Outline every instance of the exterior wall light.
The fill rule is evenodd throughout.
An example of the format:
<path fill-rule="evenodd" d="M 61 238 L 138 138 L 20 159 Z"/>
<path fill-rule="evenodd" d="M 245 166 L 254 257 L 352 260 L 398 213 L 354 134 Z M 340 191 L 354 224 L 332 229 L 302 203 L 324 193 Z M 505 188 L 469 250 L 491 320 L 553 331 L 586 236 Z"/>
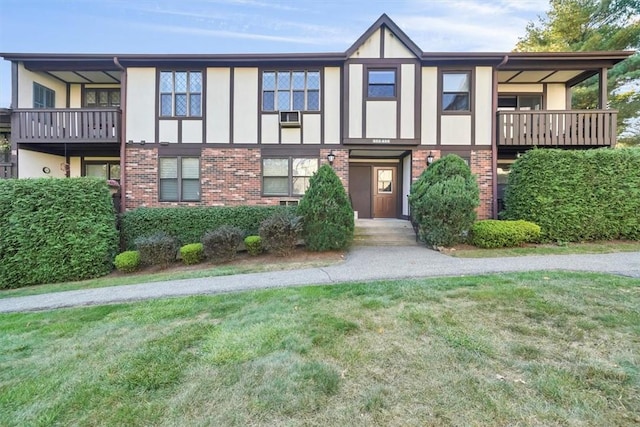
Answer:
<path fill-rule="evenodd" d="M 430 150 L 429 154 L 426 159 L 427 167 L 431 165 L 433 163 L 434 159 L 434 157 L 431 151 Z"/>
<path fill-rule="evenodd" d="M 336 157 L 332 150 L 331 150 L 329 154 L 327 155 L 327 159 L 330 165 L 333 165 L 335 158 Z"/>

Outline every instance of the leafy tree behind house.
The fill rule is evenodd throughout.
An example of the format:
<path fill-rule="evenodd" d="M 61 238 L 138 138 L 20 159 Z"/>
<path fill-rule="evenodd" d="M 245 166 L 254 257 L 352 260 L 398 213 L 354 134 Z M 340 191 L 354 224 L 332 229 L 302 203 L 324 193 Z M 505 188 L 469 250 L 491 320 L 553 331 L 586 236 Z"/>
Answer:
<path fill-rule="evenodd" d="M 307 248 L 314 251 L 326 251 L 346 248 L 352 242 L 354 230 L 354 213 L 344 187 L 332 167 L 323 164 L 311 178 L 309 187 L 301 201 L 298 207 L 298 214 L 304 217 L 304 226 L 303 235 Z"/>
<path fill-rule="evenodd" d="M 636 50 L 640 47 L 640 0 L 550 0 L 550 10 L 536 22 L 530 22 L 527 26 L 525 36 L 518 41 L 515 51 L 542 52 L 546 51 L 559 52 L 567 51 Z M 640 144 L 640 126 L 637 121 L 640 114 L 640 54 L 636 54 L 613 67 L 608 74 L 609 103 L 611 108 L 618 110 L 618 133 L 625 137 L 620 140 L 629 144 Z M 580 109 L 597 108 L 598 98 L 598 77 L 593 77 L 574 88 L 572 99 L 572 108 Z"/>

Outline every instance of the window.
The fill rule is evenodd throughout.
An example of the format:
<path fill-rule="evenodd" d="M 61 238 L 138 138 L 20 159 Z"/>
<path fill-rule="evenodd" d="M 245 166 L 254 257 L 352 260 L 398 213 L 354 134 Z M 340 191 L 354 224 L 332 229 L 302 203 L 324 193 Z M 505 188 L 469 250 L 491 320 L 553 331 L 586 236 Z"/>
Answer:
<path fill-rule="evenodd" d="M 91 108 L 111 108 L 120 106 L 120 88 L 87 88 L 84 92 L 84 106 Z"/>
<path fill-rule="evenodd" d="M 262 111 L 285 111 L 289 110 L 316 111 L 320 111 L 320 75 L 319 71 L 264 71 L 262 79 Z"/>
<path fill-rule="evenodd" d="M 33 108 L 55 108 L 55 92 L 48 88 L 37 83 L 33 83 Z"/>
<path fill-rule="evenodd" d="M 160 117 L 200 117 L 202 109 L 202 72 L 198 71 L 162 71 L 160 74 Z"/>
<path fill-rule="evenodd" d="M 525 110 L 541 110 L 542 106 L 542 95 L 500 95 L 498 98 L 498 109 L 502 111 Z"/>
<path fill-rule="evenodd" d="M 318 169 L 318 158 L 290 158 L 267 158 L 263 159 L 263 194 L 269 196 L 299 196 L 304 195 L 309 186 L 309 181 L 311 177 Z"/>
<path fill-rule="evenodd" d="M 159 201 L 200 201 L 200 162 L 198 157 L 164 157 L 160 158 L 159 169 Z"/>
<path fill-rule="evenodd" d="M 396 74 L 395 70 L 368 70 L 368 97 L 385 98 L 392 98 L 396 96 Z"/>
<path fill-rule="evenodd" d="M 466 72 L 458 72 L 454 73 L 444 73 L 442 76 L 442 111 L 470 111 L 470 73 Z"/>
<path fill-rule="evenodd" d="M 84 176 L 101 178 L 107 180 L 111 180 L 120 181 L 120 165 L 119 161 L 111 162 L 102 161 L 98 162 L 92 162 L 86 162 L 85 165 Z"/>

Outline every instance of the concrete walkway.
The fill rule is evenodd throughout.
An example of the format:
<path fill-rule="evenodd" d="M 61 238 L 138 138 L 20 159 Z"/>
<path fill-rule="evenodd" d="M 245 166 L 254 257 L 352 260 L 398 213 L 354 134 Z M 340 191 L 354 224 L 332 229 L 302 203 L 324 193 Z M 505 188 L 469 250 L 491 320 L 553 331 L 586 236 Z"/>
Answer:
<path fill-rule="evenodd" d="M 292 286 L 393 279 L 472 275 L 477 274 L 545 270 L 585 271 L 610 273 L 640 278 L 640 252 L 582 255 L 557 255 L 474 259 L 454 258 L 426 248 L 425 247 L 355 247 L 348 254 L 344 263 L 321 268 L 247 274 L 191 279 L 72 291 L 30 296 L 0 299 L 0 312 L 43 310 L 65 307 L 103 304 L 159 298 L 203 294 L 213 294 Z"/>

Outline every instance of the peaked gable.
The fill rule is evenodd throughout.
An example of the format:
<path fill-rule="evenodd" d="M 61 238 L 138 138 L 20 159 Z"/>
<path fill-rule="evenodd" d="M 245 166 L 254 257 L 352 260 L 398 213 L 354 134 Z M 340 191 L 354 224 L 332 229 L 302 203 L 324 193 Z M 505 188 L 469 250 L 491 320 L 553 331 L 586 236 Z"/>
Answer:
<path fill-rule="evenodd" d="M 346 52 L 347 58 L 421 58 L 423 54 L 422 50 L 384 13 L 380 18 L 365 31 L 362 35 Z"/>

